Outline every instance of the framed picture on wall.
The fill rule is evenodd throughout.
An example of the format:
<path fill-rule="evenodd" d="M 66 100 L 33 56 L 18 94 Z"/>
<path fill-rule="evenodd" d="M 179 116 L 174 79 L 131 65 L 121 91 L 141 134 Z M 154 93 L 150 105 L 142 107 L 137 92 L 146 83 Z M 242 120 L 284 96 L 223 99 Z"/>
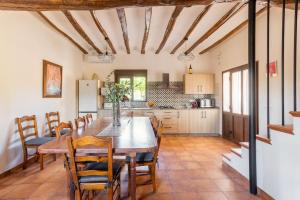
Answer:
<path fill-rule="evenodd" d="M 53 63 L 46 60 L 43 60 L 43 98 L 61 98 L 62 96 L 62 66 Z"/>

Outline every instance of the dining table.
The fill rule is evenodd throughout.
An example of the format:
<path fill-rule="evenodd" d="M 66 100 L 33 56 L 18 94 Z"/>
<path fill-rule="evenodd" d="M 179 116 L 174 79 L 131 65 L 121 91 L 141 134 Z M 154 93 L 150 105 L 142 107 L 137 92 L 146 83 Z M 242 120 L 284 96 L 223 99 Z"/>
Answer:
<path fill-rule="evenodd" d="M 102 117 L 94 120 L 91 124 L 87 125 L 84 129 L 80 129 L 74 130 L 68 134 L 55 139 L 43 145 L 39 146 L 38 151 L 41 154 L 68 154 L 68 150 L 66 140 L 66 138 L 68 135 L 73 137 L 74 139 L 86 136 L 91 135 L 98 137 L 113 137 L 113 151 L 114 155 L 125 155 L 130 158 L 129 167 L 128 165 L 131 174 L 130 179 L 130 189 L 129 193 L 132 200 L 136 200 L 136 157 L 137 153 L 154 152 L 157 147 L 157 142 L 149 117 L 122 117 L 120 121 L 120 126 L 114 126 L 112 122 L 112 118 L 106 118 Z M 101 149 L 89 147 L 78 149 L 78 153 L 101 153 Z M 75 194 L 74 187 L 71 186 L 72 182 L 68 180 L 69 186 L 70 199 L 75 199 Z"/>

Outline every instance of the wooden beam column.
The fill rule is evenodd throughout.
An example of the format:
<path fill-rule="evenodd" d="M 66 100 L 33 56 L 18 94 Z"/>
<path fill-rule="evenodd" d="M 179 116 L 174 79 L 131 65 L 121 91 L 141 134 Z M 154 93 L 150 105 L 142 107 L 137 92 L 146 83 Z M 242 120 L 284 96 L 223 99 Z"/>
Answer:
<path fill-rule="evenodd" d="M 113 54 L 116 54 L 116 51 L 108 35 L 98 19 L 95 15 L 94 11 L 90 11 L 91 17 L 92 15 L 93 20 L 96 25 L 98 29 L 101 33 L 109 46 L 112 51 Z"/>
<path fill-rule="evenodd" d="M 129 40 L 128 35 L 127 23 L 126 19 L 125 10 L 124 8 L 117 8 L 117 12 L 118 16 L 121 26 L 123 34 L 124 43 L 126 48 L 127 54 L 130 54 Z"/>
<path fill-rule="evenodd" d="M 202 36 L 187 50 L 185 52 L 186 55 L 190 53 L 193 50 L 205 40 L 211 35 L 220 27 L 229 19 L 231 14 L 232 14 L 239 4 L 240 3 L 236 3 L 220 20 L 215 24 Z"/>
<path fill-rule="evenodd" d="M 145 8 L 145 26 L 144 35 L 142 43 L 141 54 L 145 54 L 145 49 L 148 38 L 149 33 L 150 29 L 151 20 L 152 16 L 152 7 L 148 8 Z"/>
<path fill-rule="evenodd" d="M 76 46 L 81 51 L 85 54 L 88 54 L 88 52 L 81 46 L 72 38 L 63 31 L 60 29 L 45 16 L 42 12 L 38 11 L 37 12 L 51 27 L 66 38 Z"/>
<path fill-rule="evenodd" d="M 158 54 L 159 54 L 161 50 L 164 46 L 168 39 L 173 29 L 177 18 L 183 9 L 185 7 L 181 6 L 176 6 L 173 12 L 169 21 L 165 32 L 162 40 L 158 48 L 155 53 Z"/>
<path fill-rule="evenodd" d="M 187 41 L 190 35 L 201 20 L 206 14 L 209 10 L 211 8 L 212 4 L 211 4 L 207 6 L 206 6 L 200 13 L 194 21 L 193 23 L 188 30 L 185 35 L 182 39 L 174 48 L 171 52 L 171 54 L 174 54 L 178 49 L 179 48 L 183 45 L 185 41 Z"/>
<path fill-rule="evenodd" d="M 63 11 L 63 12 L 76 31 L 82 36 L 89 45 L 93 47 L 95 51 L 99 54 L 102 54 L 101 50 L 97 47 L 94 43 L 85 32 L 83 29 L 75 19 L 70 12 L 71 11 Z"/>

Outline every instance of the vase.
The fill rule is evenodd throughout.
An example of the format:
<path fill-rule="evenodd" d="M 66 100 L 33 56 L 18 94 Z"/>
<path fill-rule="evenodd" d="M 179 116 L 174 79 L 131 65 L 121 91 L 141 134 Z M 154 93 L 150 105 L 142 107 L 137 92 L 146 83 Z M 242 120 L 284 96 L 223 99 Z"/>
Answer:
<path fill-rule="evenodd" d="M 113 126 L 119 126 L 121 125 L 120 118 L 120 103 L 118 102 L 114 102 L 112 108 L 113 106 Z"/>

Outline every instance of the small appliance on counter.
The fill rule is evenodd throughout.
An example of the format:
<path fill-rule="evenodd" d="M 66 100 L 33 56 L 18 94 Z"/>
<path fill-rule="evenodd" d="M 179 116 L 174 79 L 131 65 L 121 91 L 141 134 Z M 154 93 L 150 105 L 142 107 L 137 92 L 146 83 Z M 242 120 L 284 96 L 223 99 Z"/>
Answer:
<path fill-rule="evenodd" d="M 201 99 L 196 99 L 198 106 L 198 107 L 203 108 L 211 108 L 215 107 L 215 99 L 211 98 L 203 98 Z"/>

